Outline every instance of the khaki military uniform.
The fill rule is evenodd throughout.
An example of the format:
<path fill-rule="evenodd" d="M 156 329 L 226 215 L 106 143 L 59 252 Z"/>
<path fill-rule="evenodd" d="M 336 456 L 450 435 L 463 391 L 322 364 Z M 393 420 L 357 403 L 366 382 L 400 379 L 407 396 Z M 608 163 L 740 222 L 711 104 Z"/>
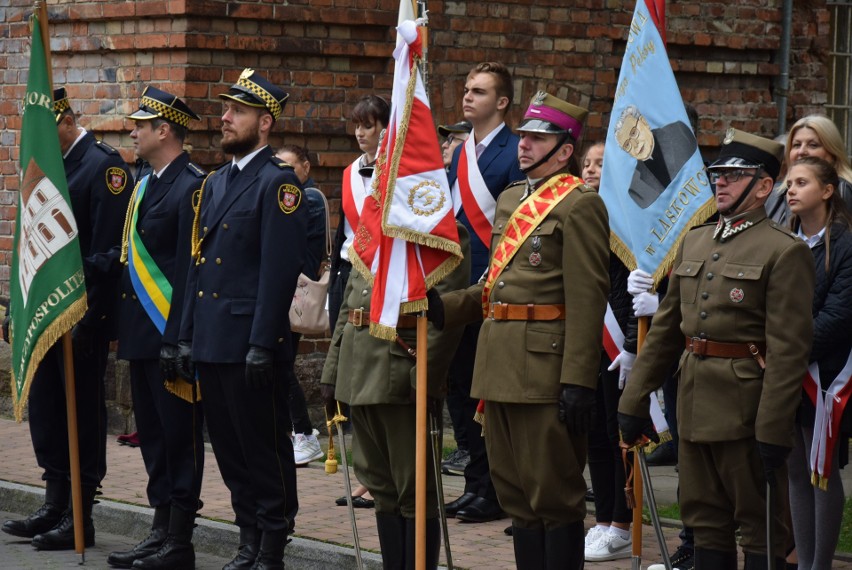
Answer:
<path fill-rule="evenodd" d="M 603 322 L 609 287 L 609 233 L 607 213 L 602 200 L 592 189 L 580 185 L 563 199 L 520 246 L 514 258 L 495 282 L 488 301 L 518 305 L 565 305 L 565 319 L 553 320 L 484 320 L 479 337 L 471 396 L 486 400 L 486 443 L 491 465 L 491 473 L 502 508 L 511 516 L 516 527 L 553 529 L 584 520 L 586 512 L 584 497 L 586 486 L 583 477 L 587 445 L 585 436 L 570 436 L 565 425 L 559 422 L 557 403 L 562 384 L 573 384 L 595 389 L 597 381 Z M 443 296 L 447 325 L 482 320 L 482 284 Z M 526 195 L 525 181 L 508 187 L 498 198 L 491 248 L 494 252 L 511 216 Z"/>
<path fill-rule="evenodd" d="M 687 234 L 676 257 L 667 296 L 659 309 L 620 402 L 619 412 L 648 418 L 648 394 L 661 385 L 667 368 L 680 354 L 678 408 L 680 440 L 679 456 L 681 487 L 680 498 L 684 524 L 695 528 L 696 547 L 722 551 L 734 551 L 736 526 L 742 531 L 741 545 L 745 551 L 765 552 L 765 481 L 756 441 L 792 448 L 793 424 L 812 339 L 811 307 L 814 283 L 813 258 L 806 244 L 767 218 L 762 206 L 717 227 L 705 225 Z M 766 370 L 753 357 L 729 358 L 684 352 L 685 337 L 694 337 L 698 348 L 703 340 L 740 345 L 751 343 L 759 346 Z M 786 471 L 778 473 L 776 529 L 782 529 L 786 487 Z M 775 556 L 783 557 L 784 532 L 776 532 Z"/>

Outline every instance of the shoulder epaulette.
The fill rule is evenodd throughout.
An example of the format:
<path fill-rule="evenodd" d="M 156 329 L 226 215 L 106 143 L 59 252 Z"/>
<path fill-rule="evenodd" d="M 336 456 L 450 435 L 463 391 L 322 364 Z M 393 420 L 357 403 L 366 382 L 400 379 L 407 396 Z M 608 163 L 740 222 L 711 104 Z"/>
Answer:
<path fill-rule="evenodd" d="M 107 143 L 101 140 L 95 140 L 95 146 L 108 154 L 118 154 L 118 151 L 113 147 Z"/>
<path fill-rule="evenodd" d="M 276 156 L 274 154 L 270 159 L 275 165 L 282 169 L 286 169 L 288 168 L 292 170 L 293 166 L 287 162 L 282 160 Z"/>
<path fill-rule="evenodd" d="M 186 168 L 191 172 L 198 178 L 202 178 L 206 176 L 206 172 L 199 166 L 192 162 L 188 162 Z"/>
<path fill-rule="evenodd" d="M 793 239 L 799 239 L 798 236 L 789 229 L 779 224 L 773 220 L 769 220 L 769 226 L 772 228 Z"/>
<path fill-rule="evenodd" d="M 526 179 L 521 179 L 516 181 L 510 182 L 507 186 L 507 188 L 513 186 L 520 184 L 526 184 Z"/>
<path fill-rule="evenodd" d="M 577 189 L 583 192 L 592 192 L 597 193 L 597 190 L 587 184 L 583 183 L 578 186 Z"/>

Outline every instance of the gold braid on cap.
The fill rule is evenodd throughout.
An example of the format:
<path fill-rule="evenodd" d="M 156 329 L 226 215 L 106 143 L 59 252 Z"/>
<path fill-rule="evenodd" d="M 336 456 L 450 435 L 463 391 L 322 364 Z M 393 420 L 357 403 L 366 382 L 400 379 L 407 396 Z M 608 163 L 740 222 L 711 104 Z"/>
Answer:
<path fill-rule="evenodd" d="M 272 114 L 275 120 L 279 120 L 282 110 L 281 105 L 275 97 L 263 88 L 249 79 L 255 70 L 248 68 L 242 72 L 236 84 L 247 89 L 262 100 L 268 109 Z"/>
<path fill-rule="evenodd" d="M 63 98 L 55 101 L 53 106 L 53 110 L 56 115 L 60 114 L 66 110 L 71 109 L 70 104 L 67 98 Z"/>
<path fill-rule="evenodd" d="M 188 115 L 160 101 L 147 96 L 143 95 L 141 101 L 142 104 L 155 110 L 159 116 L 179 125 L 188 128 L 189 122 L 192 118 Z"/>

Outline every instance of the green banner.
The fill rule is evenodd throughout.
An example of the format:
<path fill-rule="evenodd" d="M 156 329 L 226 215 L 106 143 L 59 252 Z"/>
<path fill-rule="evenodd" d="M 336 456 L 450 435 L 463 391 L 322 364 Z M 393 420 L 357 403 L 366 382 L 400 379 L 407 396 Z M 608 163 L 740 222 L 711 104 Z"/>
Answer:
<path fill-rule="evenodd" d="M 76 223 L 71 207 L 56 124 L 47 60 L 38 19 L 34 13 L 32 20 L 31 56 L 27 88 L 23 108 L 20 154 L 21 178 L 16 219 L 10 287 L 10 340 L 12 347 L 12 367 L 11 378 L 15 417 L 20 422 L 35 370 L 45 354 L 58 339 L 82 318 L 86 310 L 86 292 Z"/>

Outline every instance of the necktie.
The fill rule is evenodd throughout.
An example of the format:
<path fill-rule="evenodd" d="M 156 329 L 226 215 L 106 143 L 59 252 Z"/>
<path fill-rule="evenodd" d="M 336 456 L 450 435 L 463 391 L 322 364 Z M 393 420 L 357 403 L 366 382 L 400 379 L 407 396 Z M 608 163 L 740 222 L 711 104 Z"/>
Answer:
<path fill-rule="evenodd" d="M 236 176 L 240 173 L 240 169 L 236 164 L 232 164 L 230 168 L 229 174 L 228 177 L 228 186 L 230 186 Z"/>
<path fill-rule="evenodd" d="M 222 200 L 226 189 L 229 188 L 240 171 L 239 167 L 236 164 L 232 164 L 227 175 L 227 180 L 225 185 L 219 185 L 214 187 L 212 195 L 211 206 L 215 209 Z"/>

